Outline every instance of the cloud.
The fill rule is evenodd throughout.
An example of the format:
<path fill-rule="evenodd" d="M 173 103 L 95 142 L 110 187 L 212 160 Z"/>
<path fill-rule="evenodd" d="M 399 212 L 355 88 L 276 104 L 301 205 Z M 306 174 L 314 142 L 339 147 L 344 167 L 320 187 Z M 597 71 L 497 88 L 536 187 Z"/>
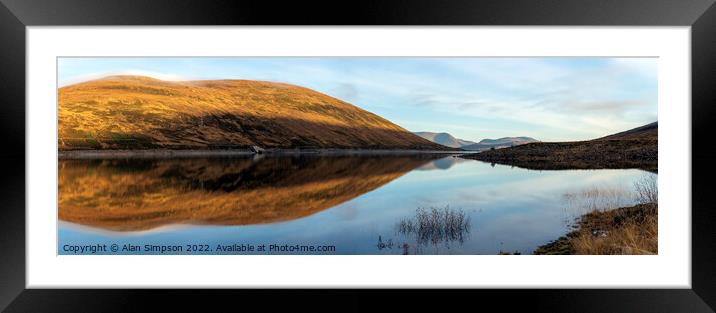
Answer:
<path fill-rule="evenodd" d="M 350 83 L 339 83 L 332 91 L 330 94 L 342 100 L 349 102 L 358 100 L 360 96 L 358 89 L 354 84 Z"/>
<path fill-rule="evenodd" d="M 568 113 L 589 115 L 598 114 L 605 114 L 613 116 L 624 114 L 629 111 L 639 109 L 648 106 L 647 101 L 640 99 L 614 100 L 582 100 L 576 99 L 572 100 L 564 99 L 565 100 L 553 101 L 547 101 L 536 103 L 533 107 L 538 108 L 561 111 Z"/>
<path fill-rule="evenodd" d="M 501 111 L 502 109 L 501 107 L 484 102 L 480 101 L 469 101 L 458 104 L 458 109 L 462 111 L 463 110 L 468 110 L 478 108 L 484 108 L 488 111 L 490 111 L 496 113 Z"/>
<path fill-rule="evenodd" d="M 417 94 L 412 97 L 411 102 L 414 106 L 421 107 L 434 107 L 438 106 L 443 102 L 438 99 L 438 96 L 430 94 Z"/>
<path fill-rule="evenodd" d="M 610 60 L 614 67 L 623 69 L 631 72 L 636 74 L 655 79 L 658 73 L 658 58 L 652 57 L 645 57 L 643 58 L 611 58 Z"/>

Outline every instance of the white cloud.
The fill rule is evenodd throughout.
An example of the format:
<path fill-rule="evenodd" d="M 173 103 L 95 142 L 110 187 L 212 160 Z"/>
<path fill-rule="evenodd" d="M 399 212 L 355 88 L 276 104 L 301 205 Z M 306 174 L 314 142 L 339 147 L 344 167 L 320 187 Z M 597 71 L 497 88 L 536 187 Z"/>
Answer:
<path fill-rule="evenodd" d="M 658 72 L 658 58 L 648 57 L 642 58 L 612 58 L 611 61 L 615 67 L 625 69 L 648 78 L 656 79 Z"/>

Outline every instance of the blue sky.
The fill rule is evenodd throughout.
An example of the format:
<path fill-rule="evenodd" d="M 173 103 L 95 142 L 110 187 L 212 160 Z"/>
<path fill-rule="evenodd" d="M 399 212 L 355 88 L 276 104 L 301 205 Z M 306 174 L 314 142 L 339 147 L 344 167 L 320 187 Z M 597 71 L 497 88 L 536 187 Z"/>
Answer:
<path fill-rule="evenodd" d="M 459 138 L 473 140 L 511 136 L 528 136 L 545 141 L 582 140 L 595 138 L 657 121 L 657 58 L 388 58 L 384 57 L 250 58 L 58 58 L 58 82 L 60 86 L 117 74 L 144 75 L 169 80 L 226 79 L 246 79 L 284 82 L 304 86 L 336 97 L 379 115 L 411 131 L 448 132 Z"/>

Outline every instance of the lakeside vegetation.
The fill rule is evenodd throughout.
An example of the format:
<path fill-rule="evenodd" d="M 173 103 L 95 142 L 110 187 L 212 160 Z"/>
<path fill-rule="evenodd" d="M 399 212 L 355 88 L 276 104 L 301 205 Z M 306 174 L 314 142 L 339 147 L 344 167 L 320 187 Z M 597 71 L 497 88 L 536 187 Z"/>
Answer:
<path fill-rule="evenodd" d="M 617 208 L 595 209 L 577 219 L 574 230 L 562 237 L 535 250 L 533 254 L 568 254 L 591 255 L 616 254 L 658 254 L 658 191 L 656 175 L 645 176 L 634 184 L 634 195 L 637 205 Z"/>
<path fill-rule="evenodd" d="M 403 255 L 414 254 L 425 254 L 426 250 L 437 251 L 443 248 L 448 249 L 455 245 L 462 245 L 470 234 L 471 228 L 471 218 L 461 209 L 454 209 L 447 206 L 443 207 L 435 207 L 425 208 L 419 207 L 414 214 L 403 218 L 394 225 L 396 238 L 378 236 L 378 242 L 376 246 L 379 250 L 386 250 L 399 249 Z"/>

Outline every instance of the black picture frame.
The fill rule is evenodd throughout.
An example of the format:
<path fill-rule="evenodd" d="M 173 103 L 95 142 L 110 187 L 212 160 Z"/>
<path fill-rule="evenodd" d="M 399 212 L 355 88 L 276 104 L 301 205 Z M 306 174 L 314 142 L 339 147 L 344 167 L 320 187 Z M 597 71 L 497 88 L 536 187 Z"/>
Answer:
<path fill-rule="evenodd" d="M 0 307 L 9 312 L 129 312 L 166 310 L 170 305 L 199 313 L 228 305 L 238 310 L 247 308 L 243 304 L 259 302 L 273 309 L 307 305 L 313 309 L 346 310 L 360 308 L 379 303 L 382 308 L 431 307 L 444 308 L 452 304 L 512 309 L 581 312 L 712 312 L 716 305 L 716 227 L 716 209 L 708 197 L 715 168 L 709 164 L 716 156 L 709 146 L 716 109 L 716 7 L 713 0 L 569 0 L 431 1 L 427 0 L 297 1 L 276 2 L 270 1 L 133 0 L 111 1 L 74 0 L 0 0 L 0 125 L 3 137 L 0 155 L 4 165 L 0 193 Z M 301 291 L 276 295 L 275 291 L 187 290 L 43 290 L 25 288 L 25 205 L 26 201 L 25 98 L 26 26 L 51 26 L 94 25 L 323 25 L 339 27 L 343 25 L 498 25 L 691 26 L 692 142 L 690 154 L 692 162 L 692 215 L 691 269 L 692 289 L 610 289 L 471 290 L 431 292 L 421 291 L 398 295 L 385 295 L 366 290 Z M 690 208 L 667 208 L 686 211 Z"/>

